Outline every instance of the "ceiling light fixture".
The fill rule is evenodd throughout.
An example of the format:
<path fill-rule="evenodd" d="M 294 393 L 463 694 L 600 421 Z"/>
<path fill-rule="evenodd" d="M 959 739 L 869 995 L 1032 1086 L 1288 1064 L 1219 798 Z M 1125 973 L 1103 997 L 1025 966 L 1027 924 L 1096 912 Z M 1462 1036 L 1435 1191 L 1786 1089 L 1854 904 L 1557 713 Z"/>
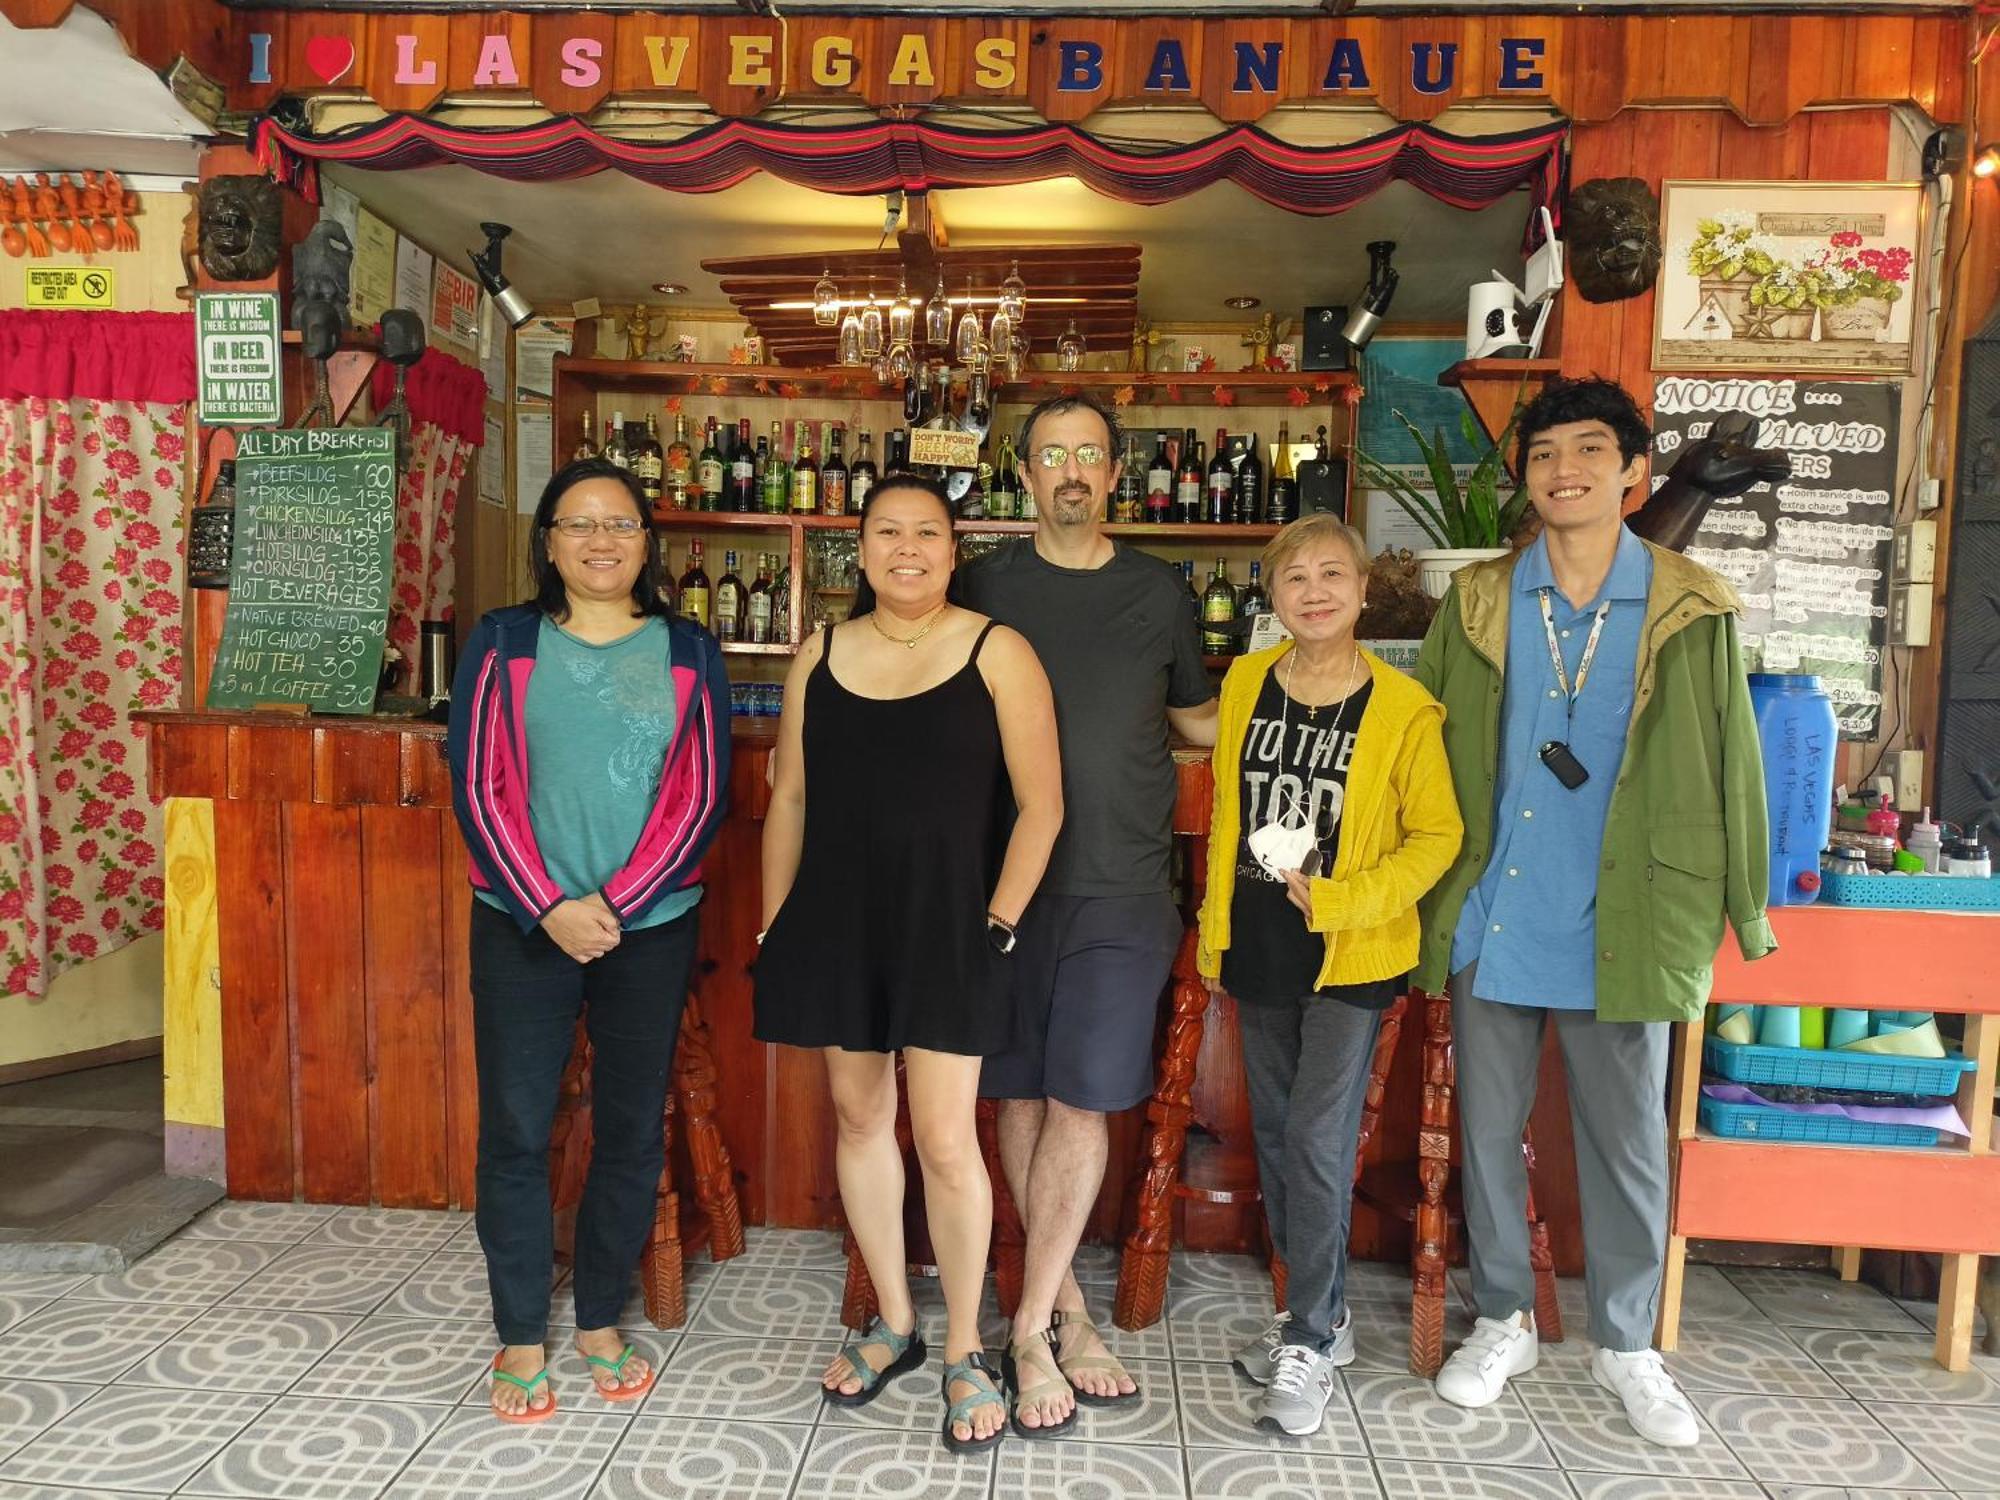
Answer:
<path fill-rule="evenodd" d="M 1261 298 L 1249 295 L 1234 295 L 1224 299 L 1223 305 L 1229 308 L 1239 310 L 1247 310 L 1261 305 Z"/>
<path fill-rule="evenodd" d="M 685 295 L 689 290 L 686 285 L 675 282 L 663 282 L 652 283 L 652 290 L 663 295 Z"/>

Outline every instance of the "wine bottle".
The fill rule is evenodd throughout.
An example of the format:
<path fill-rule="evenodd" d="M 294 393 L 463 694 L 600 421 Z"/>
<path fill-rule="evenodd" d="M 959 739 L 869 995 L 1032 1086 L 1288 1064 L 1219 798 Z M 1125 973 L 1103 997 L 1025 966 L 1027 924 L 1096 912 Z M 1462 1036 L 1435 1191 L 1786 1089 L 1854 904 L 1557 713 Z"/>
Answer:
<path fill-rule="evenodd" d="M 850 510 L 858 514 L 878 478 L 878 470 L 872 452 L 872 436 L 869 429 L 860 429 L 858 436 L 856 453 L 848 472 L 848 505 Z"/>
<path fill-rule="evenodd" d="M 1201 620 L 1205 627 L 1233 622 L 1237 614 L 1237 597 L 1235 589 L 1228 579 L 1226 558 L 1218 557 L 1206 589 L 1201 598 Z M 1202 632 L 1202 647 L 1205 654 L 1229 654 L 1233 648 L 1234 632 L 1204 628 Z"/>
<path fill-rule="evenodd" d="M 729 510 L 737 512 L 749 512 L 757 509 L 757 456 L 752 442 L 750 419 L 744 418 L 738 423 L 735 447 L 731 456 L 729 484 Z"/>
<path fill-rule="evenodd" d="M 1183 577 L 1187 606 L 1192 617 L 1199 623 L 1202 615 L 1202 596 L 1195 583 L 1194 562 L 1190 559 L 1182 559 L 1179 565 Z"/>
<path fill-rule="evenodd" d="M 763 463 L 763 475 L 760 493 L 760 508 L 766 514 L 783 514 L 787 509 L 790 493 L 790 469 L 782 450 L 782 421 L 773 421 L 766 454 Z"/>
<path fill-rule="evenodd" d="M 1187 429 L 1183 439 L 1179 468 L 1176 475 L 1173 520 L 1185 524 L 1195 524 L 1201 519 L 1201 503 L 1204 480 L 1201 446 L 1196 437 L 1194 429 Z"/>
<path fill-rule="evenodd" d="M 1288 421 L 1280 420 L 1271 480 L 1263 517 L 1265 523 L 1283 525 L 1296 518 L 1298 511 L 1298 488 L 1291 458 Z"/>
<path fill-rule="evenodd" d="M 1237 618 L 1245 623 L 1243 634 L 1235 640 L 1234 649 L 1239 654 L 1248 650 L 1249 634 L 1258 615 L 1270 612 L 1270 604 L 1261 583 L 1261 562 L 1254 560 L 1249 563 L 1249 581 L 1239 595 L 1237 607 Z"/>
<path fill-rule="evenodd" d="M 685 415 L 676 413 L 676 435 L 664 454 L 660 450 L 656 418 L 650 413 L 648 417 L 648 433 L 651 443 L 651 454 L 646 461 L 653 474 L 655 487 L 664 492 L 666 503 L 670 509 L 685 510 L 692 504 L 692 457 L 687 440 Z"/>
<path fill-rule="evenodd" d="M 1146 481 L 1136 450 L 1136 440 L 1127 434 L 1117 483 L 1112 503 L 1112 520 L 1122 523 L 1137 523 L 1145 518 Z"/>
<path fill-rule="evenodd" d="M 625 439 L 624 415 L 622 410 L 614 409 L 611 419 L 607 424 L 605 440 L 601 456 L 607 461 L 622 469 L 632 471 L 632 456 Z"/>
<path fill-rule="evenodd" d="M 1171 519 L 1174 478 L 1174 472 L 1168 455 L 1165 434 L 1160 434 L 1156 439 L 1156 450 L 1146 474 L 1145 493 L 1145 521 L 1161 524 Z"/>
<path fill-rule="evenodd" d="M 685 617 L 707 628 L 711 618 L 711 589 L 709 577 L 702 567 L 703 541 L 698 537 L 690 540 L 688 567 L 679 580 L 679 612 Z"/>
<path fill-rule="evenodd" d="M 987 496 L 987 515 L 990 520 L 1011 520 L 1019 518 L 1019 484 L 1015 454 L 1010 436 L 1002 434 Z"/>
<path fill-rule="evenodd" d="M 731 550 L 725 552 L 725 572 L 715 587 L 713 601 L 715 633 L 719 641 L 727 643 L 742 640 L 745 621 L 746 589 L 737 573 L 737 553 Z"/>
<path fill-rule="evenodd" d="M 581 415 L 581 432 L 580 439 L 570 456 L 573 462 L 599 457 L 599 449 L 593 440 L 594 432 L 594 425 L 591 412 L 586 408 Z"/>
<path fill-rule="evenodd" d="M 1204 519 L 1212 524 L 1226 524 L 1230 522 L 1233 508 L 1234 471 L 1230 460 L 1227 429 L 1218 427 L 1212 457 L 1206 472 L 1206 501 Z"/>
<path fill-rule="evenodd" d="M 909 437 L 907 429 L 891 429 L 885 436 L 884 475 L 905 472 L 909 467 Z"/>
<path fill-rule="evenodd" d="M 792 460 L 791 477 L 790 508 L 793 515 L 814 513 L 817 509 L 818 469 L 812 450 L 810 424 L 800 420 L 796 425 L 796 445 Z"/>
<path fill-rule="evenodd" d="M 1264 466 L 1258 454 L 1258 443 L 1254 433 L 1242 438 L 1242 455 L 1235 468 L 1234 511 L 1233 519 L 1238 524 L 1255 524 L 1263 513 Z"/>
<path fill-rule="evenodd" d="M 749 588 L 746 599 L 746 635 L 749 642 L 756 644 L 767 644 L 772 638 L 772 566 L 769 554 L 760 554 L 755 579 Z"/>
<path fill-rule="evenodd" d="M 717 441 L 717 419 L 712 415 L 706 421 L 704 443 L 696 461 L 695 478 L 700 497 L 696 504 L 702 509 L 719 510 L 727 508 L 724 461 Z"/>
<path fill-rule="evenodd" d="M 836 425 L 831 432 L 828 454 L 819 472 L 819 501 L 821 514 L 838 516 L 849 512 L 850 471 L 842 456 L 842 429 Z"/>

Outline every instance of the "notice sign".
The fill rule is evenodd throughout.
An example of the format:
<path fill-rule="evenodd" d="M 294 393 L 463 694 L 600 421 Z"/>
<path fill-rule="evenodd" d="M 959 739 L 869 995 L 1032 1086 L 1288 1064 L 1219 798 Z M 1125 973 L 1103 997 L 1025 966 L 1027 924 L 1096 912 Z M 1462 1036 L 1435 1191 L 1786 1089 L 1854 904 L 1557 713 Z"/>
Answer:
<path fill-rule="evenodd" d="M 30 308 L 110 308 L 114 305 L 115 277 L 112 269 L 101 267 L 25 267 L 24 305 Z"/>
<path fill-rule="evenodd" d="M 910 431 L 909 461 L 912 467 L 936 467 L 950 469 L 972 469 L 978 464 L 980 440 L 976 433 L 918 426 Z"/>
<path fill-rule="evenodd" d="M 1685 554 L 1727 578 L 1743 599 L 1742 638 L 1748 670 L 1820 676 L 1836 710 L 1842 740 L 1872 740 L 1880 724 L 1898 422 L 1897 389 L 1885 383 L 1661 377 L 1656 388 L 1653 474 L 1656 488 L 1686 444 L 1704 437 L 1717 413 L 1740 410 L 1758 418 L 1757 445 L 1789 453 L 1793 477 L 1777 485 L 1759 484 L 1737 499 L 1715 502 Z"/>
<path fill-rule="evenodd" d="M 396 487 L 393 434 L 385 428 L 258 431 L 243 434 L 237 452 L 237 494 L 229 600 L 206 703 L 209 708 L 247 708 L 269 703 L 302 703 L 321 713 L 367 714 L 374 706 L 389 610 Z"/>
<path fill-rule="evenodd" d="M 196 323 L 199 420 L 205 424 L 231 426 L 273 426 L 282 420 L 281 329 L 277 296 L 272 293 L 225 294 L 206 293 L 196 296 Z"/>

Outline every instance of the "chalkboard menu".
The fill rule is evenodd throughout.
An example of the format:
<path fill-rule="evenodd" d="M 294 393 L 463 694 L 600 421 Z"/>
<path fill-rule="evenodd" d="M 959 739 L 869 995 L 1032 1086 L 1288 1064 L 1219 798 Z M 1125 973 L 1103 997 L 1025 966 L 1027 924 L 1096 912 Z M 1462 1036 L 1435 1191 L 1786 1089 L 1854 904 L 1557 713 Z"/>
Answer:
<path fill-rule="evenodd" d="M 210 708 L 241 708 L 270 703 L 299 703 L 321 713 L 367 714 L 373 709 L 389 611 L 395 507 L 394 435 L 386 429 L 313 429 L 245 432 L 237 449 L 237 498 L 229 601 L 207 701 Z"/>
<path fill-rule="evenodd" d="M 1793 477 L 1775 486 L 1762 483 L 1736 499 L 1715 502 L 1685 554 L 1727 578 L 1743 598 L 1742 638 L 1750 671 L 1819 674 L 1835 706 L 1842 739 L 1871 740 L 1879 730 L 1891 546 L 1899 394 L 1893 385 L 1845 381 L 1765 380 L 1661 376 L 1656 387 L 1653 483 L 1657 488 L 1686 444 L 1704 437 L 1716 414 L 1739 410 L 1759 419 L 1757 445 L 1790 453 Z"/>

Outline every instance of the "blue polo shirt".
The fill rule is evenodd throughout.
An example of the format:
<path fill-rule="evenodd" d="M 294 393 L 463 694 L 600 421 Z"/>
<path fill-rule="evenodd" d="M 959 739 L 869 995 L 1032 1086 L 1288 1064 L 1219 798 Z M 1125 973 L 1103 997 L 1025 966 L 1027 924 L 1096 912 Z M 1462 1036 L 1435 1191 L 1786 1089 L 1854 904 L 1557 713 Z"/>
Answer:
<path fill-rule="evenodd" d="M 1640 539 L 1621 526 L 1617 554 L 1598 598 L 1574 608 L 1556 586 L 1542 536 L 1526 550 L 1514 570 L 1500 726 L 1493 849 L 1484 876 L 1466 901 L 1454 934 L 1451 968 L 1454 974 L 1477 959 L 1476 997 L 1509 1004 L 1583 1010 L 1595 1008 L 1595 882 L 1611 796 L 1624 755 L 1653 561 Z M 1599 603 L 1611 604 L 1588 678 L 1571 715 L 1550 658 L 1538 594 L 1546 589 L 1564 662 L 1572 687 Z M 1551 740 L 1566 742 L 1590 776 L 1580 787 L 1567 790 L 1539 757 L 1540 747 Z"/>

